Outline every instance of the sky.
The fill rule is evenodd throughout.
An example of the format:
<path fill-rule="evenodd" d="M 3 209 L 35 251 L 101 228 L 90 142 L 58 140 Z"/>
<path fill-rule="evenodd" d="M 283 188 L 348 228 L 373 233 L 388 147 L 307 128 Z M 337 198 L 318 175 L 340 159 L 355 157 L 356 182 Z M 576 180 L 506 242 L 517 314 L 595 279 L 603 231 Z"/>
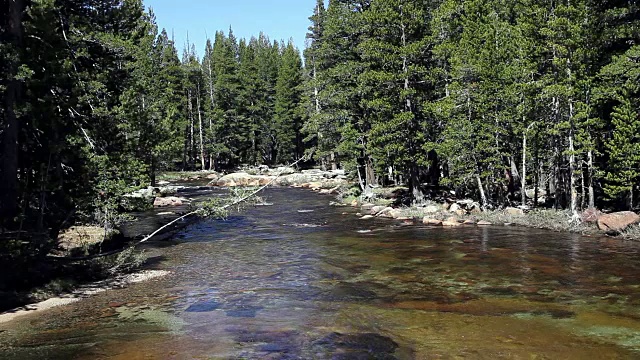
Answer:
<path fill-rule="evenodd" d="M 207 36 L 213 40 L 216 31 L 223 30 L 227 35 L 230 25 L 237 39 L 255 37 L 262 31 L 272 40 L 283 40 L 288 41 L 291 37 L 301 52 L 305 46 L 305 35 L 310 24 L 308 19 L 312 14 L 316 0 L 184 0 L 180 1 L 172 0 L 144 0 L 145 7 L 153 9 L 159 29 L 165 28 L 170 37 L 173 35 L 180 55 L 188 37 L 191 44 L 195 44 L 197 53 L 200 58 L 203 54 Z"/>

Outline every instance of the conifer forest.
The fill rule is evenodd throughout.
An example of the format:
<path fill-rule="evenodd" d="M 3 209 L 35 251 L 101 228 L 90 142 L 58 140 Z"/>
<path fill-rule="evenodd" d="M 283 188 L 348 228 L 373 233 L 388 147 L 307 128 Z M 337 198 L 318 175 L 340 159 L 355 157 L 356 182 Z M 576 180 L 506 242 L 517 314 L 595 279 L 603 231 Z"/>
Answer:
<path fill-rule="evenodd" d="M 289 164 L 306 155 L 302 167 L 342 168 L 361 186 L 408 185 L 412 200 L 417 203 L 443 189 L 479 201 L 485 209 L 522 204 L 575 211 L 592 207 L 623 210 L 635 209 L 640 198 L 640 10 L 636 0 L 341 0 L 321 1 L 309 13 L 310 19 L 305 50 L 296 48 L 292 42 L 260 34 L 248 39 L 235 37 L 232 28 L 218 30 L 202 50 L 190 45 L 178 50 L 169 32 L 157 26 L 152 12 L 139 0 L 4 0 L 0 31 L 0 216 L 2 229 L 45 232 L 52 237 L 75 221 L 102 221 L 118 211 L 118 199 L 124 193 L 156 183 L 155 175 L 162 171 L 232 170 L 244 166 Z"/>

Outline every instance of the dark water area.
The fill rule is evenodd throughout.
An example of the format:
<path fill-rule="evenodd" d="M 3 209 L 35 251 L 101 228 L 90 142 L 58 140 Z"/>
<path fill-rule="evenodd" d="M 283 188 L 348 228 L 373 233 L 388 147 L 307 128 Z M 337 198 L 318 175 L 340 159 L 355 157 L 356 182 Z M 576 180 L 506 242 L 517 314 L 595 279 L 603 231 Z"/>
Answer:
<path fill-rule="evenodd" d="M 222 221 L 202 221 L 187 226 L 172 238 L 148 243 L 149 268 L 172 271 L 165 277 L 103 292 L 82 301 L 0 324 L 0 359 L 412 359 L 640 359 L 640 246 L 636 243 L 606 238 L 511 227 L 465 227 L 449 229 L 415 225 L 408 226 L 391 220 L 358 220 L 351 208 L 328 207 L 332 198 L 297 189 L 269 189 L 264 195 L 273 206 L 253 206 Z"/>

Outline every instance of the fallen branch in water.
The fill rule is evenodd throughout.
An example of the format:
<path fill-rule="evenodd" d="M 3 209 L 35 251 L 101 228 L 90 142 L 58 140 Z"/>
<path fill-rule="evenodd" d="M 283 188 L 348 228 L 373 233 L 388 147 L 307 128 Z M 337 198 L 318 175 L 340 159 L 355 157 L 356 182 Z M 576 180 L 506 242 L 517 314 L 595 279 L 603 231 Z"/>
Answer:
<path fill-rule="evenodd" d="M 155 236 L 163 230 L 180 221 L 191 216 L 201 213 L 202 209 L 197 209 L 181 216 L 169 222 L 130 246 L 107 252 L 81 257 L 73 257 L 49 256 L 49 258 L 66 261 L 85 261 L 117 254 L 129 249 L 134 248 L 145 242 L 146 242 Z M 223 205 L 217 209 L 221 211 L 242 203 L 253 197 L 260 192 L 272 184 L 280 177 L 287 167 L 293 167 L 306 158 L 306 156 L 304 156 L 286 167 L 285 167 L 274 176 L 269 182 L 250 193 L 228 204 Z"/>

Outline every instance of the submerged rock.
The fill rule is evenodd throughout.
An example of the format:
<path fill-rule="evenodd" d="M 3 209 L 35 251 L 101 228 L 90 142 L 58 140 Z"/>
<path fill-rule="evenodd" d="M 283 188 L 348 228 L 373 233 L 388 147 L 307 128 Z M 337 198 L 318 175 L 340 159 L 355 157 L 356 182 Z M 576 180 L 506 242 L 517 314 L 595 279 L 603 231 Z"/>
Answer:
<path fill-rule="evenodd" d="M 446 220 L 442 222 L 442 226 L 447 227 L 454 227 L 461 226 L 462 224 L 456 221 L 455 222 L 453 221 Z"/>
<path fill-rule="evenodd" d="M 335 332 L 313 342 L 313 346 L 324 352 L 327 352 L 333 355 L 326 358 L 339 359 L 395 359 L 393 354 L 399 346 L 395 341 L 388 337 L 373 333 L 345 334 Z"/>
<path fill-rule="evenodd" d="M 208 300 L 204 301 L 200 301 L 193 304 L 188 307 L 185 311 L 186 312 L 210 312 L 218 309 L 222 306 L 221 305 L 218 301 L 214 300 Z"/>
<path fill-rule="evenodd" d="M 603 231 L 610 232 L 619 232 L 623 230 L 632 225 L 640 223 L 640 216 L 634 212 L 628 211 L 619 212 L 608 214 L 603 215 L 599 217 L 597 221 L 599 229 Z"/>

